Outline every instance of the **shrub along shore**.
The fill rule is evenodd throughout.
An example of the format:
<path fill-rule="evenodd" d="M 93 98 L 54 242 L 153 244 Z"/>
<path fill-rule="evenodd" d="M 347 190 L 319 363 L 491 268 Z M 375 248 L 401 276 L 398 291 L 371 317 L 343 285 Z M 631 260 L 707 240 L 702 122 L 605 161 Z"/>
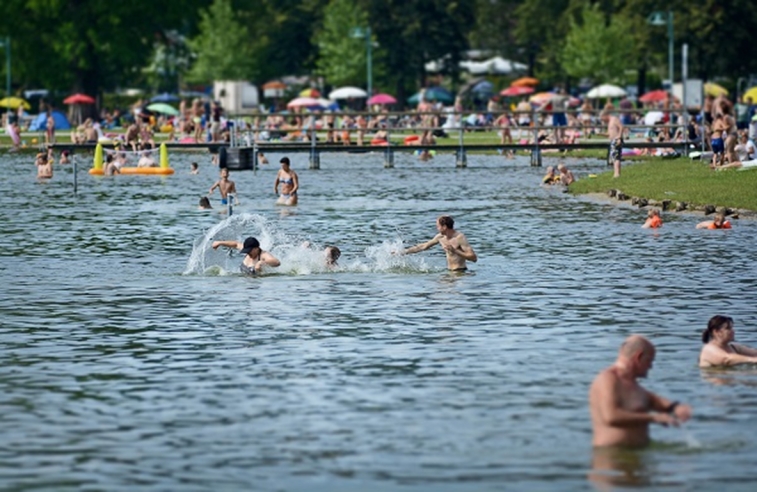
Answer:
<path fill-rule="evenodd" d="M 646 160 L 629 165 L 625 161 L 620 178 L 614 179 L 611 169 L 592 178 L 581 179 L 570 185 L 569 192 L 576 194 L 602 193 L 616 199 L 632 200 L 635 205 L 652 205 L 668 210 L 701 210 L 708 214 L 717 209 L 736 209 L 753 212 L 757 211 L 757 170 L 742 170 L 731 169 L 716 171 L 709 168 L 708 162 L 683 158 L 667 160 Z"/>

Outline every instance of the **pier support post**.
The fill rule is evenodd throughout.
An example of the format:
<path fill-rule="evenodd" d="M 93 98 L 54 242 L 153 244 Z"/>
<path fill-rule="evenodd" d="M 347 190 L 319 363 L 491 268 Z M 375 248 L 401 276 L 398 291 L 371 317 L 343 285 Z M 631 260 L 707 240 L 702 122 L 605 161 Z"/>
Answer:
<path fill-rule="evenodd" d="M 461 147 L 457 150 L 456 155 L 456 167 L 459 168 L 466 168 L 467 166 L 467 154 L 464 147 Z"/>
<path fill-rule="evenodd" d="M 309 161 L 309 169 L 314 170 L 320 170 L 320 157 L 319 153 L 316 148 L 316 137 L 315 128 L 311 128 L 311 147 Z"/>
<path fill-rule="evenodd" d="M 257 142 L 253 142 L 252 163 L 252 170 L 254 171 L 258 170 L 259 164 L 259 154 L 258 156 L 259 151 Z"/>
<path fill-rule="evenodd" d="M 318 151 L 312 150 L 311 151 L 309 159 L 309 169 L 314 170 L 319 170 L 320 168 L 320 156 Z"/>
<path fill-rule="evenodd" d="M 390 146 L 387 146 L 385 151 L 384 162 L 384 168 L 394 168 L 394 153 Z"/>
<path fill-rule="evenodd" d="M 539 146 L 538 145 L 532 148 L 530 164 L 533 167 L 541 167 L 542 165 L 542 156 L 541 151 Z"/>
<path fill-rule="evenodd" d="M 459 148 L 456 154 L 456 167 L 461 168 L 467 167 L 467 157 L 464 145 L 464 129 L 461 120 L 460 124 L 459 135 Z"/>

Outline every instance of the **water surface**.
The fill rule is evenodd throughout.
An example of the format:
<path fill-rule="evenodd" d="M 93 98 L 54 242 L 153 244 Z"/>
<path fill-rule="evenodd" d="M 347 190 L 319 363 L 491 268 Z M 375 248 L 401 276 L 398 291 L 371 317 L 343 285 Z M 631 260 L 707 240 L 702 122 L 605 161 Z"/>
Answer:
<path fill-rule="evenodd" d="M 708 490 L 725 484 L 729 490 L 753 490 L 757 447 L 749 432 L 757 419 L 757 370 L 702 372 L 696 366 L 700 333 L 709 317 L 720 312 L 735 317 L 738 340 L 756 346 L 754 300 L 757 268 L 750 250 L 757 228 L 755 222 L 739 219 L 731 231 L 695 231 L 698 216 L 666 214 L 663 230 L 641 230 L 645 212 L 579 198 L 538 186 L 543 170 L 529 167 L 527 157 L 470 156 L 468 169 L 455 169 L 453 156 L 439 156 L 428 164 L 397 154 L 395 169 L 383 169 L 382 155 L 322 155 L 321 170 L 308 170 L 305 155 L 291 155 L 302 184 L 297 208 L 275 207 L 275 164 L 254 172 L 232 172 L 241 203 L 227 220 L 215 195 L 213 212 L 197 211 L 197 202 L 218 177 L 206 154 L 172 154 L 173 176 L 89 177 L 80 154 L 77 195 L 71 167 L 59 167 L 51 182 L 36 182 L 31 156 L 1 156 L 0 204 L 1 360 L 0 383 L 4 438 L 0 444 L 0 483 L 9 490 L 573 490 L 635 485 L 655 490 Z M 658 358 L 646 384 L 652 390 L 693 405 L 696 417 L 683 429 L 653 428 L 654 446 L 622 456 L 593 456 L 586 398 L 593 375 L 613 361 L 618 346 L 629 333 L 644 333 L 658 346 Z M 439 214 L 451 214 L 480 257 L 465 275 L 449 273 L 440 248 L 407 257 L 392 256 L 391 251 L 432 238 Z M 208 248 L 212 238 L 239 240 L 253 234 L 283 261 L 276 273 L 254 279 L 237 274 L 241 256 Z M 339 272 L 322 267 L 320 249 L 329 243 L 342 248 Z M 598 160 L 567 161 L 580 180 L 604 169 Z M 200 162 L 200 175 L 188 174 L 191 161 Z"/>

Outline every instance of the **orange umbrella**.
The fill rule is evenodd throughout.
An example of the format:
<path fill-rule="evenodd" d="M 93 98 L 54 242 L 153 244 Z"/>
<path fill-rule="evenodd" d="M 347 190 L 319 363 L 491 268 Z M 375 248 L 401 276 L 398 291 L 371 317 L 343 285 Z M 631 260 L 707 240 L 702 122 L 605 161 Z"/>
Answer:
<path fill-rule="evenodd" d="M 517 79 L 511 83 L 511 87 L 528 86 L 535 86 L 539 84 L 539 80 L 535 78 L 531 77 L 522 77 Z"/>
<path fill-rule="evenodd" d="M 552 99 L 557 94 L 549 92 L 541 92 L 531 96 L 529 99 L 529 102 L 537 104 L 541 104 L 547 101 Z"/>
<path fill-rule="evenodd" d="M 282 82 L 277 80 L 273 80 L 263 84 L 262 88 L 265 90 L 285 89 L 288 87 Z"/>

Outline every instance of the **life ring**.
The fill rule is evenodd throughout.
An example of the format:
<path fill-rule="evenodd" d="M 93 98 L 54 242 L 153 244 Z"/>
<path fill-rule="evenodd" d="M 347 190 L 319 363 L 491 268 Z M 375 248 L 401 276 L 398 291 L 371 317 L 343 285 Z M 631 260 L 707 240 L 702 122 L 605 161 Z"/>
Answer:
<path fill-rule="evenodd" d="M 405 145 L 409 145 L 416 144 L 420 139 L 421 138 L 417 135 L 410 135 L 404 138 L 404 143 Z"/>

